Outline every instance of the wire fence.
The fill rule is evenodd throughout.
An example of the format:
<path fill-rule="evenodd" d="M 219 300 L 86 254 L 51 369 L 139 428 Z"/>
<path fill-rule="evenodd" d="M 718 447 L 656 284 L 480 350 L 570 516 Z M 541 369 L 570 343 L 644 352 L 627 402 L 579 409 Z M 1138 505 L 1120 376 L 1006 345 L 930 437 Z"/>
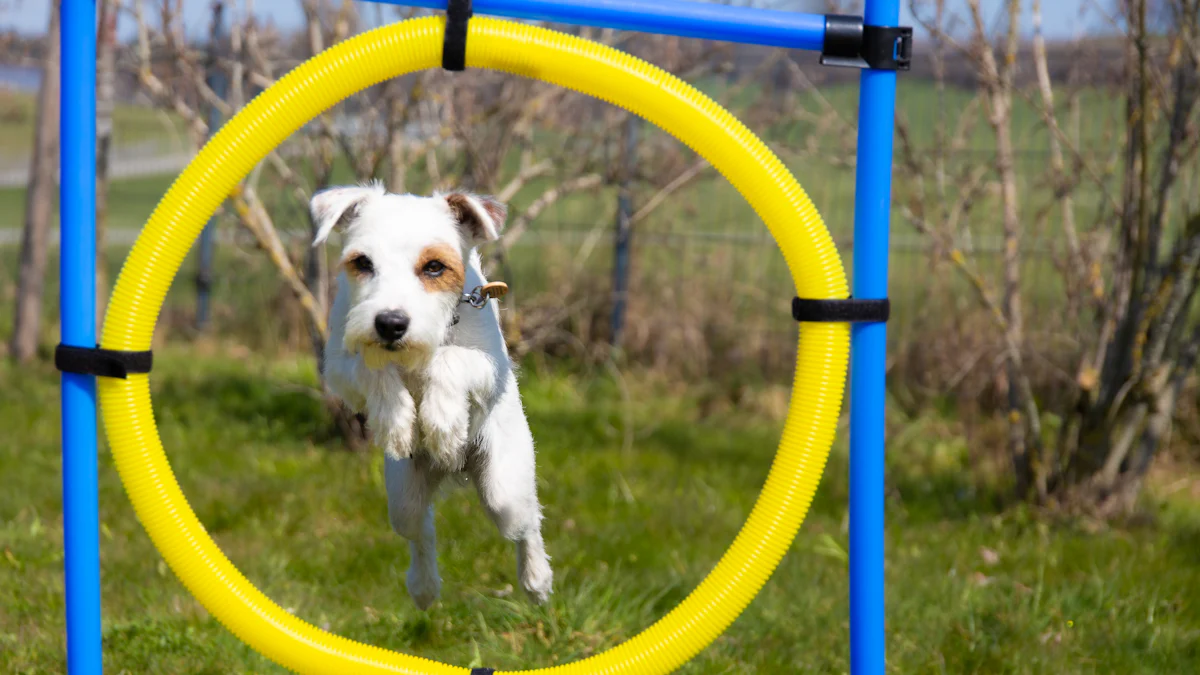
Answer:
<path fill-rule="evenodd" d="M 618 237 L 618 191 L 603 190 L 547 210 L 514 242 L 503 268 L 492 269 L 514 288 L 516 299 L 560 295 L 565 287 L 586 293 L 600 325 L 588 339 L 611 339 L 611 324 L 625 322 L 635 343 L 641 334 L 673 328 L 660 326 L 653 319 L 684 302 L 697 305 L 686 314 L 675 313 L 679 320 L 707 326 L 726 320 L 729 331 L 765 348 L 787 352 L 794 347 L 795 328 L 788 317 L 794 288 L 783 258 L 766 228 L 729 184 L 715 176 L 668 198 L 665 206 L 634 225 L 626 237 Z M 978 306 L 973 290 L 948 262 L 947 253 L 925 235 L 913 231 L 899 212 L 893 214 L 890 275 L 894 314 L 890 327 L 893 338 L 906 341 L 936 323 L 951 321 L 956 312 Z M 1061 249 L 1052 238 L 1029 236 L 1022 243 L 1022 272 L 1028 293 L 1025 310 L 1032 321 L 1053 320 L 1062 308 L 1062 278 L 1055 264 Z M 821 169 L 839 174 L 809 184 L 811 194 L 825 216 L 850 276 L 854 241 L 852 231 L 853 169 Z M 233 288 L 262 283 L 262 279 L 236 259 L 252 255 L 253 240 L 226 218 L 218 231 L 217 244 L 233 254 L 218 260 L 213 278 Z M 999 234 L 983 232 L 958 243 L 960 249 L 998 290 L 1005 242 Z M 278 215 L 281 235 L 298 260 L 308 252 L 308 229 L 299 219 L 304 205 L 293 205 Z M 120 223 L 106 232 L 106 244 L 115 250 L 131 246 L 138 230 Z M 623 251 L 627 259 L 625 304 L 617 303 L 621 276 L 613 270 Z M 0 227 L 0 246 L 18 246 L 20 230 Z M 175 292 L 189 293 L 190 272 L 185 272 Z M 646 201 L 644 188 L 630 206 L 635 211 Z M 146 210 L 153 206 L 153 198 L 147 198 Z M 58 246 L 55 232 L 49 244 Z"/>

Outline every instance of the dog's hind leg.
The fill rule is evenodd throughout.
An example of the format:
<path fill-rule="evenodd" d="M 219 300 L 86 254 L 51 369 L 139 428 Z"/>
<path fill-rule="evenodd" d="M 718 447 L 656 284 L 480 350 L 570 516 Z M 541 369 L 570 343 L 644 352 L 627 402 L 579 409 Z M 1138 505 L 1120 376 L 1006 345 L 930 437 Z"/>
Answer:
<path fill-rule="evenodd" d="M 431 467 L 425 459 L 396 459 L 388 456 L 385 460 L 385 480 L 388 497 L 389 519 L 393 530 L 410 541 L 411 561 L 406 578 L 408 592 L 419 609 L 426 610 L 439 597 L 441 585 L 437 562 L 436 537 L 432 502 L 438 486 L 445 474 Z"/>
<path fill-rule="evenodd" d="M 522 588 L 538 604 L 545 603 L 552 591 L 553 575 L 541 533 L 541 509 L 537 495 L 533 441 L 524 415 L 494 414 L 483 425 L 480 450 L 476 461 L 471 463 L 471 473 L 483 505 L 503 536 L 516 544 L 518 580 Z"/>

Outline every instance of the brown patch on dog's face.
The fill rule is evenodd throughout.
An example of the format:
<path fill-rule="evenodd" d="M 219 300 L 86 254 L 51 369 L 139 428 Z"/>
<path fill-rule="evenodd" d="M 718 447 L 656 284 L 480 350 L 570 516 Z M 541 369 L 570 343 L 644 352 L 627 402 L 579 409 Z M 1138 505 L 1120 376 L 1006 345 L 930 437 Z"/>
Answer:
<path fill-rule="evenodd" d="M 350 251 L 345 254 L 341 264 L 348 275 L 361 280 L 373 275 L 375 270 L 373 261 L 363 253 L 356 251 Z"/>
<path fill-rule="evenodd" d="M 418 259 L 414 271 L 427 291 L 433 293 L 446 292 L 461 293 L 465 279 L 463 261 L 459 251 L 447 244 L 435 244 L 424 249 Z"/>

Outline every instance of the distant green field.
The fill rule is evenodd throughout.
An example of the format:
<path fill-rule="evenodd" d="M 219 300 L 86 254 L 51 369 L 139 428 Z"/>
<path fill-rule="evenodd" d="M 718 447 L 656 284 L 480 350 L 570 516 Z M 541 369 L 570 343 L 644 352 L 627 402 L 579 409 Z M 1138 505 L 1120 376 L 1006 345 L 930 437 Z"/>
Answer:
<path fill-rule="evenodd" d="M 113 132 L 114 146 L 118 151 L 138 147 L 147 152 L 183 152 L 187 146 L 184 124 L 174 115 L 145 106 L 117 105 L 113 115 Z M 29 93 L 0 89 L 0 164 L 15 163 L 28 156 L 33 145 L 36 111 L 36 97 Z"/>
<path fill-rule="evenodd" d="M 791 281 L 783 261 L 757 216 L 726 180 L 711 170 L 673 195 L 635 230 L 634 290 L 640 293 L 734 293 L 732 314 L 749 326 L 763 324 L 779 310 L 778 298 L 790 295 Z M 566 276 L 604 279 L 611 264 L 611 242 L 607 233 L 615 220 L 616 190 L 610 186 L 594 192 L 566 197 L 545 211 L 511 255 L 504 272 L 524 295 L 561 288 Z M 1034 103 L 1018 98 L 1013 113 L 1019 177 L 1027 288 L 1026 306 L 1031 315 L 1054 314 L 1061 309 L 1063 289 L 1055 258 L 1062 252 L 1059 211 L 1052 206 L 1052 186 L 1047 176 L 1047 137 Z M 913 323 L 937 321 L 930 313 L 976 304 L 969 286 L 950 266 L 931 267 L 925 241 L 899 213 L 918 191 L 936 195 L 932 180 L 914 181 L 898 158 L 894 186 L 892 285 L 896 309 L 892 334 L 900 337 L 919 329 Z M 853 221 L 854 171 L 836 133 L 822 133 L 813 151 L 805 150 L 817 131 L 808 120 L 759 130 L 807 190 L 842 249 L 849 274 Z M 932 161 L 936 128 L 949 124 L 953 136 L 961 111 L 971 109 L 973 93 L 951 87 L 940 104 L 931 83 L 913 79 L 899 89 L 899 117 L 906 122 L 920 161 Z M 1064 113 L 1064 125 L 1081 152 L 1102 158 L 1117 142 L 1122 111 L 1118 97 L 1099 89 L 1081 91 L 1078 120 Z M 971 215 L 963 220 L 959 243 L 984 247 L 975 264 L 999 288 L 1000 201 L 994 181 L 975 198 Z M 174 177 L 162 176 L 113 183 L 109 229 L 139 229 Z M 947 159 L 947 199 L 956 199 L 965 167 L 990 166 L 994 140 L 984 112 L 976 109 L 963 151 Z M 1112 232 L 1112 210 L 1104 206 L 1119 181 L 1119 173 L 1109 170 L 1083 182 L 1075 194 L 1081 231 Z M 857 87 L 840 85 L 798 96 L 795 104 L 813 112 L 826 102 L 841 113 L 843 132 L 853 132 Z M 268 177 L 260 191 L 282 229 L 306 237 L 305 207 L 274 187 Z M 721 84 L 702 83 L 704 88 L 738 112 L 748 112 L 761 93 L 750 87 L 730 97 Z M 18 227 L 24 199 L 22 190 L 0 190 L 0 209 L 14 217 L 0 220 L 0 226 Z M 549 175 L 531 182 L 512 202 L 516 213 L 557 180 Z M 557 129 L 539 129 L 534 141 L 551 154 L 568 140 Z M 411 190 L 429 189 L 423 162 L 410 170 Z M 229 284 L 238 286 L 248 268 L 240 264 L 223 272 Z M 643 137 L 649 163 L 661 133 L 647 129 Z M 635 208 L 650 198 L 655 189 L 641 185 L 635 195 Z M 335 182 L 353 180 L 346 166 L 337 167 Z M 1170 211 L 1169 228 L 1181 221 L 1182 207 Z M 929 303 L 929 289 L 937 285 L 938 301 Z M 790 343 L 789 331 L 780 331 L 780 339 Z M 1180 203 L 1191 197 L 1181 190 Z M 446 164 L 462 159 L 446 156 Z"/>
<path fill-rule="evenodd" d="M 840 147 L 834 138 L 822 138 L 816 143 L 817 155 L 804 151 L 817 131 L 809 121 L 800 121 L 758 131 L 788 165 L 816 203 L 836 236 L 851 234 L 854 182 L 853 167 L 836 165 L 853 149 Z M 649 231 L 755 232 L 756 217 L 728 183 L 712 172 L 679 192 L 640 228 Z M 1014 110 L 1015 142 L 1018 148 L 1018 171 L 1024 183 L 1022 207 L 1030 219 L 1041 208 L 1049 189 L 1042 174 L 1046 166 L 1046 134 L 1035 107 L 1019 99 Z M 1081 93 L 1080 119 L 1067 126 L 1081 150 L 1094 155 L 1114 146 L 1114 132 L 1119 132 L 1120 103 L 1104 91 L 1088 90 Z M 909 125 L 911 142 L 924 160 L 932 157 L 936 128 L 943 123 L 932 84 L 915 79 L 899 89 L 899 117 Z M 615 199 L 576 198 L 564 200 L 548 210 L 536 225 L 540 230 L 585 229 L 612 222 Z M 988 154 L 994 147 L 994 138 L 983 114 L 977 108 L 964 151 L 951 157 L 948 166 L 951 197 L 957 194 L 954 183 L 961 166 L 990 162 Z M 839 85 L 822 89 L 819 97 L 808 93 L 798 97 L 797 105 L 812 112 L 822 110 L 821 97 L 841 113 L 843 131 L 852 131 L 856 110 L 857 87 Z M 130 107 L 118 109 L 118 142 L 122 131 L 153 129 L 160 115 L 150 109 Z M 978 233 L 996 232 L 997 199 L 993 191 L 987 191 L 975 210 L 980 216 L 970 226 Z M 972 93 L 957 89 L 947 89 L 944 104 L 947 124 L 955 124 L 961 111 L 971 108 Z M 138 202 L 154 200 L 163 190 L 138 190 L 120 197 L 137 213 L 148 213 L 149 207 Z M 750 106 L 760 94 L 751 86 L 734 97 L 729 104 L 735 113 Z M 897 202 L 903 201 L 916 188 L 901 166 L 895 184 Z M 1090 212 L 1097 201 L 1097 186 L 1087 185 L 1080 191 L 1081 213 Z M 544 131 L 537 136 L 549 150 L 565 140 L 557 132 Z M 16 124 L 0 124 L 0 130 L 29 140 L 29 130 Z M 528 200 L 541 190 L 551 179 L 532 182 L 524 192 Z M 422 189 L 422 171 L 419 163 L 412 173 L 415 190 Z M 140 187 L 153 185 L 164 189 L 170 181 L 138 181 Z M 726 98 L 721 86 L 704 86 L 717 98 Z M 910 232 L 906 224 L 896 223 L 897 233 Z M 28 105 L 28 97 L 17 98 L 18 107 Z M 114 227 L 127 226 L 126 220 L 115 220 Z M 0 191 L 0 201 L 15 200 Z M 1042 233 L 1030 233 L 1030 238 L 1042 238 Z M 643 199 L 654 191 L 647 187 Z"/>

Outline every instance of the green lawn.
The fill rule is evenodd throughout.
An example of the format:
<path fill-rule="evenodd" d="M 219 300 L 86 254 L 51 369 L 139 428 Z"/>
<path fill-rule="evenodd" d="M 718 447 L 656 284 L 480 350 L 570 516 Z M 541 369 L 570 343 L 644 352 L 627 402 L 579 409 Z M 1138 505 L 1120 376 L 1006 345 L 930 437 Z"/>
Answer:
<path fill-rule="evenodd" d="M 429 613 L 416 612 L 403 589 L 408 547 L 387 528 L 379 453 L 350 454 L 339 449 L 319 403 L 308 392 L 314 375 L 308 362 L 266 361 L 223 348 L 179 346 L 159 353 L 154 381 L 157 420 L 173 467 L 201 520 L 240 569 L 270 596 L 308 621 L 355 639 L 440 660 L 505 668 L 552 665 L 584 657 L 636 634 L 679 602 L 714 564 L 748 513 L 768 467 L 780 427 L 767 391 L 737 409 L 701 411 L 704 391 L 677 393 L 629 372 L 630 403 L 604 373 L 568 372 L 527 364 L 522 386 L 538 447 L 547 544 L 557 570 L 556 592 L 547 608 L 533 608 L 515 593 L 511 548 L 496 535 L 469 489 L 447 492 L 437 509 L 445 593 Z M 1144 523 L 1102 530 L 1040 521 L 1021 509 L 998 511 L 977 455 L 944 419 L 892 420 L 887 563 L 890 671 L 900 673 L 1200 673 L 1200 508 L 1150 496 Z M 64 655 L 57 385 L 54 371 L 45 364 L 22 370 L 0 365 L 0 476 L 0 672 L 62 672 Z M 731 629 L 683 670 L 689 673 L 848 672 L 845 462 L 842 434 L 811 515 L 774 578 Z M 178 583 L 139 528 L 105 449 L 101 456 L 102 571 L 106 673 L 205 673 L 280 672 L 225 631 Z"/>

